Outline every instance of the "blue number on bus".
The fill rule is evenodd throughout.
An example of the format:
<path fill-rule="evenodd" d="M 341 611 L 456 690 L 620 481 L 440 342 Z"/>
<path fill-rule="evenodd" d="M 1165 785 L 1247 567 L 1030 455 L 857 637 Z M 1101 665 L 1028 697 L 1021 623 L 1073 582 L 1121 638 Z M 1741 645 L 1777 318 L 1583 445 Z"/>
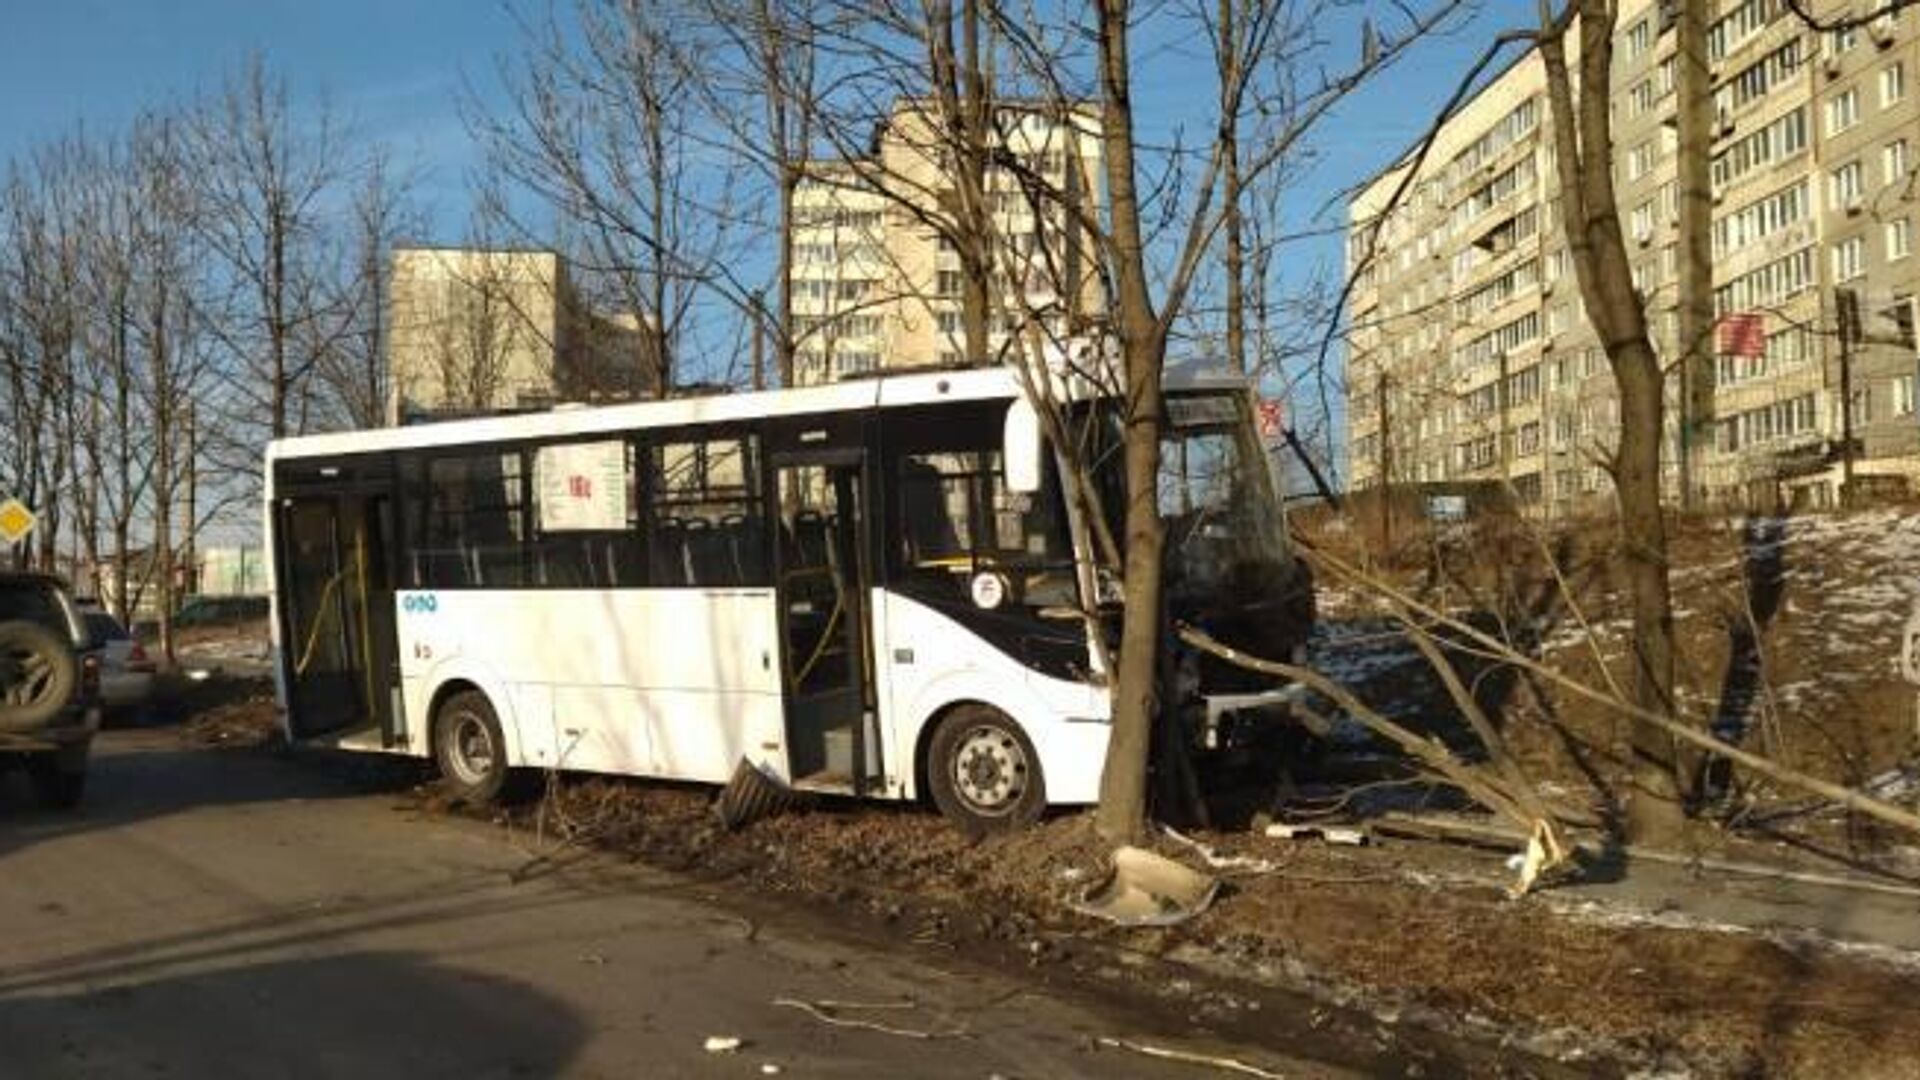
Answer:
<path fill-rule="evenodd" d="M 408 613 L 432 613 L 437 611 L 437 597 L 432 593 L 409 595 L 403 598 L 402 605 L 404 611 Z"/>

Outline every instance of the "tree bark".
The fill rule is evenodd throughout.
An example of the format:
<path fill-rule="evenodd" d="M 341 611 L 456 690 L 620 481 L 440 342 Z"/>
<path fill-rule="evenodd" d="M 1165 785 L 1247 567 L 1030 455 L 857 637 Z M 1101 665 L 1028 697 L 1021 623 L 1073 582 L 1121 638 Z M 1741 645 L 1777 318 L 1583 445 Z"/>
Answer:
<path fill-rule="evenodd" d="M 1124 362 L 1124 461 L 1126 480 L 1124 577 L 1125 606 L 1120 656 L 1113 695 L 1111 732 L 1102 778 L 1095 829 L 1109 843 L 1135 842 L 1145 829 L 1148 760 L 1159 699 L 1157 672 L 1163 632 L 1162 560 L 1165 536 L 1157 499 L 1163 417 L 1162 380 L 1165 340 L 1149 296 L 1142 226 L 1134 176 L 1129 45 L 1129 5 L 1127 0 L 1105 0 L 1097 5 L 1104 159 L 1110 196 L 1112 262 L 1117 295 L 1114 316 Z"/>
<path fill-rule="evenodd" d="M 1580 82 L 1578 109 L 1562 43 L 1567 20 L 1544 26 L 1540 47 L 1548 75 L 1565 233 L 1586 309 L 1608 355 L 1620 404 L 1620 432 L 1613 468 L 1622 544 L 1621 565 L 1630 593 L 1634 627 L 1635 703 L 1644 713 L 1670 717 L 1674 714 L 1674 645 L 1660 462 L 1663 433 L 1663 379 L 1626 253 L 1612 180 L 1610 68 L 1614 10 L 1605 0 L 1579 0 Z M 1650 845 L 1672 845 L 1685 829 L 1673 738 L 1659 725 L 1637 716 L 1629 733 L 1634 787 L 1625 812 L 1629 840 Z"/>

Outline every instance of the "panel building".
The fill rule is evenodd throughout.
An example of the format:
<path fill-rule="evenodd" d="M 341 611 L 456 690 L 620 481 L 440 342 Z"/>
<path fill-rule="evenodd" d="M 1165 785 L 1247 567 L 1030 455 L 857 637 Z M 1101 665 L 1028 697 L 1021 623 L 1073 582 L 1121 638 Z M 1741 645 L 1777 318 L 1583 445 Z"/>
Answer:
<path fill-rule="evenodd" d="M 604 315 L 592 311 L 570 277 L 566 261 L 553 251 L 420 247 L 398 247 L 393 251 L 388 303 L 391 423 L 439 415 L 466 415 L 545 407 L 564 401 L 618 401 L 653 395 L 660 342 L 650 323 L 631 313 Z"/>
<path fill-rule="evenodd" d="M 967 351 L 962 322 L 961 263 L 952 243 L 960 198 L 930 103 L 906 98 L 895 104 L 866 158 L 810 162 L 795 196 L 791 306 L 797 384 L 818 383 L 883 368 L 960 363 Z M 1055 107 L 1001 101 L 994 108 L 992 149 L 1002 160 L 987 171 L 986 200 L 996 270 L 990 290 L 989 348 L 998 349 L 1031 309 L 1047 308 L 1055 332 L 1066 333 L 1073 315 L 1090 316 L 1106 308 L 1085 230 L 1068 228 L 1065 205 L 1099 206 L 1102 183 L 1098 114 L 1088 107 L 1062 113 Z"/>
<path fill-rule="evenodd" d="M 1764 504 L 1786 497 L 1822 504 L 1837 499 L 1849 431 L 1856 474 L 1920 479 L 1920 424 L 1915 415 L 1914 297 L 1920 288 L 1913 234 L 1920 216 L 1920 112 L 1911 83 L 1920 67 L 1920 11 L 1909 11 L 1839 34 L 1811 32 L 1780 0 L 1722 0 L 1711 20 L 1714 363 L 1712 428 L 1694 449 L 1695 487 L 1714 502 Z M 1349 472 L 1354 488 L 1403 483 L 1507 482 L 1524 502 L 1570 511 L 1611 497 L 1602 463 L 1617 439 L 1619 416 L 1609 365 L 1586 319 L 1561 230 L 1544 65 L 1533 52 L 1500 73 L 1446 124 L 1397 206 L 1392 199 L 1412 165 L 1406 158 L 1372 180 L 1350 204 L 1347 261 L 1353 284 L 1348 366 Z M 1629 257 L 1668 382 L 1667 483 L 1677 496 L 1680 462 L 1675 35 L 1658 2 L 1623 0 L 1616 32 L 1613 79 L 1614 180 Z M 1842 348 L 1839 310 L 1847 293 L 1858 299 L 1861 341 Z M 1845 14 L 1842 4 L 1814 2 L 1820 17 Z"/>

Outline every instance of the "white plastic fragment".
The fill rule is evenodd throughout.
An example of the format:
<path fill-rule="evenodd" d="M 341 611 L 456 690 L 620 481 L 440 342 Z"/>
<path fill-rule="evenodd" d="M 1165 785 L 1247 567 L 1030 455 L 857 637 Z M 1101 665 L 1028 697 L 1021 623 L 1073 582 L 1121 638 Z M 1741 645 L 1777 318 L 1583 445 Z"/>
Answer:
<path fill-rule="evenodd" d="M 780 1074 L 782 1070 L 779 1065 L 771 1062 L 761 1064 L 760 1069 L 761 1074 L 769 1076 Z"/>
<path fill-rule="evenodd" d="M 1277 822 L 1269 825 L 1264 834 L 1270 838 L 1287 839 L 1299 839 L 1317 836 L 1329 843 L 1357 846 L 1366 845 L 1368 836 L 1363 829 L 1351 826 L 1315 825 L 1300 825 Z"/>
<path fill-rule="evenodd" d="M 742 1047 L 743 1042 L 742 1038 L 731 1036 L 709 1036 L 705 1041 L 704 1048 L 707 1053 L 734 1053 Z"/>

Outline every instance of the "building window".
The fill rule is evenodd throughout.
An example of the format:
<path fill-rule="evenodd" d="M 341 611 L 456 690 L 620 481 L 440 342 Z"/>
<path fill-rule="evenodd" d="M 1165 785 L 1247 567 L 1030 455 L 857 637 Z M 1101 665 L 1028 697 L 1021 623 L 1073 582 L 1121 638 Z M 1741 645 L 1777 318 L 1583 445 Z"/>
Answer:
<path fill-rule="evenodd" d="M 1904 65 L 1898 61 L 1881 70 L 1879 78 L 1880 102 L 1882 107 L 1889 107 L 1903 100 L 1905 91 L 1904 80 Z"/>
<path fill-rule="evenodd" d="M 1892 412 L 1894 416 L 1909 416 L 1915 412 L 1914 393 L 1915 376 L 1910 375 L 1895 378 L 1892 382 Z"/>
<path fill-rule="evenodd" d="M 1627 173 L 1629 181 L 1637 181 L 1650 171 L 1657 157 L 1657 143 L 1652 139 L 1648 139 L 1633 147 L 1629 152 Z"/>
<path fill-rule="evenodd" d="M 1628 29 L 1626 36 L 1626 59 L 1633 60 L 1644 54 L 1653 41 L 1652 28 L 1650 19 L 1643 18 Z"/>
<path fill-rule="evenodd" d="M 1654 204 L 1650 201 L 1641 204 L 1632 210 L 1630 231 L 1633 239 L 1639 242 L 1647 241 L 1652 237 L 1654 229 Z"/>
<path fill-rule="evenodd" d="M 1834 170 L 1831 176 L 1831 193 L 1835 207 L 1846 207 L 1859 201 L 1863 194 L 1863 171 L 1859 160 L 1854 160 L 1847 163 Z"/>
<path fill-rule="evenodd" d="M 1908 142 L 1903 137 L 1887 144 L 1883 148 L 1883 167 L 1884 181 L 1889 187 L 1898 184 L 1906 175 L 1908 168 Z"/>
<path fill-rule="evenodd" d="M 1832 251 L 1833 272 L 1836 281 L 1843 282 L 1851 281 L 1864 275 L 1864 243 L 1862 237 L 1854 236 L 1834 245 Z"/>
<path fill-rule="evenodd" d="M 1850 88 L 1827 102 L 1827 136 L 1831 137 L 1851 129 L 1859 122 L 1859 105 L 1857 89 Z"/>
<path fill-rule="evenodd" d="M 1804 106 L 1780 117 L 1759 130 L 1742 137 L 1714 157 L 1712 164 L 1712 183 L 1717 190 L 1741 178 L 1751 171 L 1791 157 L 1805 150 L 1808 142 L 1808 110 Z"/>
<path fill-rule="evenodd" d="M 1889 262 L 1906 259 L 1912 253 L 1912 218 L 1902 218 L 1885 224 L 1884 231 L 1886 258 Z"/>
<path fill-rule="evenodd" d="M 1852 391 L 1850 402 L 1850 422 L 1857 427 L 1870 423 L 1872 419 L 1872 399 L 1870 387 L 1861 387 Z"/>
<path fill-rule="evenodd" d="M 1829 55 L 1839 55 L 1850 51 L 1855 48 L 1858 42 L 1858 28 L 1850 26 L 1843 29 L 1828 31 L 1826 38 L 1826 50 Z"/>

